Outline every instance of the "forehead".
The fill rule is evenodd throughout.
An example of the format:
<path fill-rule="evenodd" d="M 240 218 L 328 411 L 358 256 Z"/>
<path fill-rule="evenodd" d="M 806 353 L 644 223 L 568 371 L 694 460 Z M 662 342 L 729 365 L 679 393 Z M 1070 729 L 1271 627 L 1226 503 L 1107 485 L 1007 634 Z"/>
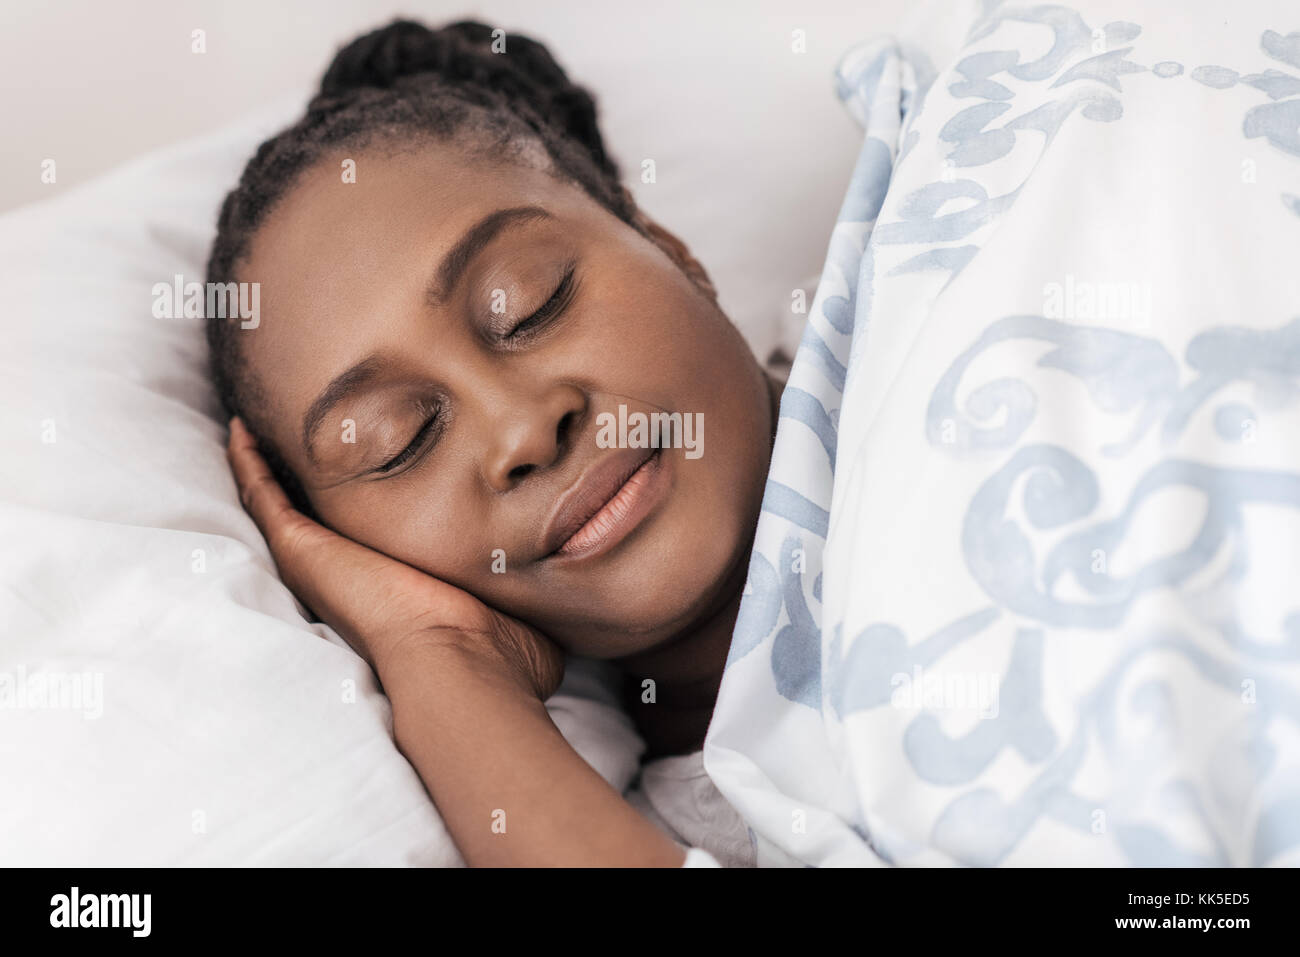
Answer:
<path fill-rule="evenodd" d="M 257 231 L 240 271 L 240 280 L 263 282 L 263 300 L 327 284 L 337 292 L 356 287 L 356 280 L 400 269 L 412 259 L 448 246 L 482 215 L 503 206 L 535 204 L 563 209 L 572 192 L 545 169 L 470 156 L 458 150 L 436 145 L 392 153 L 336 153 L 321 160 L 299 178 Z"/>

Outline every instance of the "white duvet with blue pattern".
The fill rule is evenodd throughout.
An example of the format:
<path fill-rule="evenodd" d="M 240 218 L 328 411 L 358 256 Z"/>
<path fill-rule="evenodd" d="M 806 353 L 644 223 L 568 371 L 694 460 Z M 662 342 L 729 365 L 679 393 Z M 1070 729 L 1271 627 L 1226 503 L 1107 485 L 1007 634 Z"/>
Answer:
<path fill-rule="evenodd" d="M 939 69 L 887 39 L 854 47 L 838 69 L 839 95 L 866 132 L 786 390 L 749 579 L 704 757 L 710 775 L 748 822 L 761 865 L 1264 865 L 1300 863 L 1300 8 L 1294 2 L 1095 2 L 1071 6 L 986 3 L 956 61 Z"/>

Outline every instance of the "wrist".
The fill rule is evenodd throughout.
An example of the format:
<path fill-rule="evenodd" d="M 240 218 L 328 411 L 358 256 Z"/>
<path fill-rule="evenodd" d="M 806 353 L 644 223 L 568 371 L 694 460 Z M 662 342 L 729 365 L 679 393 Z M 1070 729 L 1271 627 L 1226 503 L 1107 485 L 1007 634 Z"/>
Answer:
<path fill-rule="evenodd" d="M 453 629 L 414 632 L 389 646 L 383 655 L 376 658 L 375 668 L 385 692 L 391 699 L 402 696 L 407 689 L 425 695 L 441 686 L 452 686 L 459 690 L 476 687 L 497 695 L 514 696 L 538 700 L 527 684 L 514 679 L 509 669 L 503 669 L 498 661 L 494 660 L 489 637 Z"/>

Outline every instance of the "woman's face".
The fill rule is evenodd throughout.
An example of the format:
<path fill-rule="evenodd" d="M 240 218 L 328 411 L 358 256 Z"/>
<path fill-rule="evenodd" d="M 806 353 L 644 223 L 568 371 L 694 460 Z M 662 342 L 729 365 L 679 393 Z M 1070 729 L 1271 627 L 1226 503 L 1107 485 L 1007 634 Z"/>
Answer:
<path fill-rule="evenodd" d="M 342 155 L 322 162 L 300 180 L 257 233 L 238 278 L 261 284 L 261 323 L 240 341 L 267 404 L 251 411 L 297 476 L 322 522 L 350 538 L 470 591 L 488 604 L 538 627 L 572 652 L 611 659 L 646 650 L 672 637 L 715 608 L 744 572 L 763 490 L 772 430 L 767 382 L 745 343 L 708 294 L 682 272 L 690 257 L 670 236 L 651 241 L 573 186 L 526 165 L 498 166 L 432 146 L 391 156 L 361 154 L 352 184 L 341 180 Z M 695 426 L 670 448 L 637 448 L 636 416 L 675 412 Z M 619 417 L 633 428 L 618 448 Z"/>

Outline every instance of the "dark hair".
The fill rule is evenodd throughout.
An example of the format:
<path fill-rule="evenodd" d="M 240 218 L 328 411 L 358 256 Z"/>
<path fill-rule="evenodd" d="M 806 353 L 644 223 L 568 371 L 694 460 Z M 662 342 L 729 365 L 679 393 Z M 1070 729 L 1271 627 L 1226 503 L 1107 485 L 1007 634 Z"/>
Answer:
<path fill-rule="evenodd" d="M 409 20 L 399 20 L 351 41 L 336 54 L 300 121 L 260 145 L 222 205 L 207 268 L 208 283 L 231 283 L 256 231 L 301 175 L 331 151 L 379 146 L 421 137 L 444 142 L 463 135 L 479 147 L 513 159 L 540 143 L 556 177 L 575 183 L 614 215 L 635 227 L 636 208 L 601 140 L 593 97 L 583 87 L 573 84 L 543 44 L 520 35 L 500 35 L 506 52 L 493 53 L 494 29 L 479 22 L 461 21 L 433 30 Z M 265 458 L 297 508 L 312 514 L 304 491 L 266 435 L 257 411 L 261 388 L 247 369 L 234 322 L 210 314 L 206 321 L 212 376 L 227 416 L 240 415 L 258 439 Z"/>

